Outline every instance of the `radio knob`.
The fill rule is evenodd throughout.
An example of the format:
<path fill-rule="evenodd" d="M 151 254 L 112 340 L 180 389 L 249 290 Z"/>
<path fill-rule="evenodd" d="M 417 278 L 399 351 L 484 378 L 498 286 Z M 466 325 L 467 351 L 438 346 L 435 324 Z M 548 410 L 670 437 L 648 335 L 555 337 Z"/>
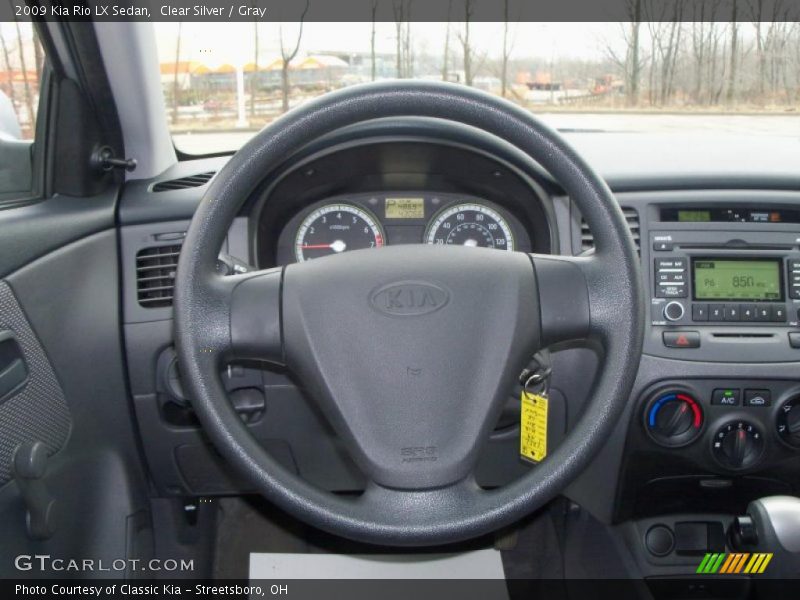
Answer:
<path fill-rule="evenodd" d="M 665 319 L 672 321 L 677 321 L 681 319 L 684 315 L 684 309 L 683 305 L 679 302 L 675 301 L 671 301 L 665 305 L 663 312 Z"/>

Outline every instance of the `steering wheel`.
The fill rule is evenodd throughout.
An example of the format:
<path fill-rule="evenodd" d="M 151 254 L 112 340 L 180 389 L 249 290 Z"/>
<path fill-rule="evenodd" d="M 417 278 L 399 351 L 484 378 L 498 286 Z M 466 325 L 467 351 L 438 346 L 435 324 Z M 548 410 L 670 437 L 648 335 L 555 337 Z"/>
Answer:
<path fill-rule="evenodd" d="M 637 253 L 623 215 L 608 187 L 559 135 L 523 109 L 474 89 L 450 84 L 419 82 L 393 82 L 351 87 L 310 101 L 269 125 L 242 147 L 216 175 L 193 218 L 180 255 L 174 297 L 175 339 L 183 376 L 199 420 L 222 455 L 266 498 L 299 519 L 328 532 L 370 543 L 414 546 L 449 543 L 485 534 L 524 517 L 563 491 L 601 449 L 630 394 L 642 348 L 644 305 Z M 278 268 L 222 278 L 215 270 L 216 256 L 240 207 L 267 174 L 307 143 L 343 127 L 379 117 L 429 116 L 474 126 L 514 144 L 550 172 L 575 202 L 594 233 L 596 253 L 575 258 L 460 247 L 407 245 L 355 251 Z M 475 463 L 498 418 L 510 386 L 537 350 L 563 341 L 589 339 L 602 346 L 603 362 L 582 418 L 547 459 L 510 484 L 490 491 L 477 486 L 473 474 Z M 258 359 L 283 364 L 299 377 L 368 480 L 364 493 L 354 498 L 321 491 L 282 467 L 255 440 L 226 397 L 219 372 L 224 364 L 232 359 Z"/>

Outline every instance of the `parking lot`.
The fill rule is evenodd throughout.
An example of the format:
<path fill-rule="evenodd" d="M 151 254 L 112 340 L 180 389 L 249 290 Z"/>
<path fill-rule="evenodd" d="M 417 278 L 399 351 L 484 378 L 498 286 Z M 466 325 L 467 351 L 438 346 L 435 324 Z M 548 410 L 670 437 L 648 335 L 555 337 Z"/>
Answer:
<path fill-rule="evenodd" d="M 650 132 L 685 136 L 709 133 L 739 135 L 759 135 L 789 137 L 800 137 L 800 114 L 793 113 L 777 114 L 698 114 L 606 113 L 557 112 L 540 112 L 540 118 L 552 127 L 567 131 L 607 131 L 633 133 Z M 189 133 L 185 130 L 174 135 L 175 144 L 182 151 L 189 154 L 202 154 L 235 150 L 242 145 L 254 134 L 254 130 L 197 131 Z"/>

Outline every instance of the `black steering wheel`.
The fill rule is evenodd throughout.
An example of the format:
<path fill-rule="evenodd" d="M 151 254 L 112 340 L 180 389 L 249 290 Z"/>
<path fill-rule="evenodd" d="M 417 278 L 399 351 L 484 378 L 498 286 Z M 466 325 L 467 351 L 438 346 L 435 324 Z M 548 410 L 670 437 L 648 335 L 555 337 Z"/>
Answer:
<path fill-rule="evenodd" d="M 224 457 L 268 499 L 301 520 L 332 533 L 375 544 L 426 545 L 453 542 L 488 533 L 531 513 L 565 489 L 603 445 L 630 394 L 641 352 L 644 307 L 638 257 L 623 214 L 606 185 L 559 135 L 526 111 L 503 100 L 466 87 L 448 84 L 395 82 L 351 87 L 302 105 L 257 134 L 217 173 L 192 221 L 179 259 L 174 300 L 176 345 L 183 375 L 201 424 Z M 379 117 L 429 116 L 474 126 L 514 144 L 549 171 L 573 199 L 595 235 L 596 252 L 589 256 L 572 258 L 459 247 L 409 245 L 355 251 L 289 266 L 224 278 L 214 270 L 217 253 L 239 208 L 267 174 L 307 143 L 343 127 Z M 560 341 L 591 338 L 602 346 L 603 363 L 582 418 L 548 459 L 505 487 L 486 491 L 474 483 L 473 468 L 506 399 L 510 385 L 536 351 Z M 369 481 L 363 494 L 353 499 L 321 491 L 280 466 L 251 435 L 227 399 L 220 376 L 221 366 L 233 359 L 261 359 L 283 364 L 300 378 Z"/>

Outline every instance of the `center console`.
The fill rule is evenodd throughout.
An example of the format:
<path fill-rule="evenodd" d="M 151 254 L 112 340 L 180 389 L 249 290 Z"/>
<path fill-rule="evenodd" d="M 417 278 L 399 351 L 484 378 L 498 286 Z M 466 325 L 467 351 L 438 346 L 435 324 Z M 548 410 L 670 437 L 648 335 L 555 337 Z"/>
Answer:
<path fill-rule="evenodd" d="M 800 370 L 796 366 L 800 361 L 800 210 L 796 210 L 798 196 L 774 192 L 677 191 L 660 194 L 628 194 L 619 201 L 639 211 L 642 267 L 648 306 L 644 355 L 631 404 L 615 502 L 614 521 L 620 525 L 646 577 L 693 577 L 705 553 L 737 552 L 729 534 L 737 516 L 745 513 L 749 504 L 767 496 L 800 494 Z"/>

